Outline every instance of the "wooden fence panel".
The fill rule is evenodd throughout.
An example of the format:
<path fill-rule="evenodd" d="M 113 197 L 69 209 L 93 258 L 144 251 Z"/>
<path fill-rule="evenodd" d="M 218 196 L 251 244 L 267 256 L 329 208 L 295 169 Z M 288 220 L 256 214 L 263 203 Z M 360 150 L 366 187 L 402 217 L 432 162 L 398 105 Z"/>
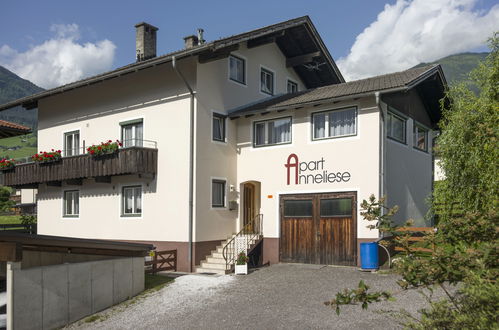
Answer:
<path fill-rule="evenodd" d="M 155 274 L 161 271 L 177 271 L 177 250 L 167 250 L 165 251 L 155 251 L 153 257 L 152 255 L 152 260 L 144 262 L 146 267 L 145 272 Z"/>

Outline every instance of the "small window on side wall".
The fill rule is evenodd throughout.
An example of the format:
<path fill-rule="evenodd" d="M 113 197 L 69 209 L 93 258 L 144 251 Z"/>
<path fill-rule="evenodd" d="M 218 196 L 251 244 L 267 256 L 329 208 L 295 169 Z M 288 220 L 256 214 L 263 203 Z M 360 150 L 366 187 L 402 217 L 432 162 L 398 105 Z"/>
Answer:
<path fill-rule="evenodd" d="M 137 217 L 142 215 L 142 186 L 126 186 L 122 188 L 122 216 L 127 217 Z"/>
<path fill-rule="evenodd" d="M 294 93 L 298 91 L 298 85 L 297 83 L 290 80 L 287 80 L 287 93 Z"/>
<path fill-rule="evenodd" d="M 226 136 L 226 116 L 225 116 L 221 114 L 213 113 L 212 124 L 212 140 L 214 141 L 225 142 Z"/>
<path fill-rule="evenodd" d="M 245 60 L 241 58 L 231 55 L 229 58 L 229 76 L 230 80 L 243 84 L 247 84 L 246 83 L 245 77 L 246 79 L 245 71 Z"/>
<path fill-rule="evenodd" d="M 70 191 L 64 191 L 63 202 L 63 216 L 66 217 L 78 217 L 79 215 L 79 191 L 77 190 L 72 190 Z"/>
<path fill-rule="evenodd" d="M 212 181 L 212 207 L 215 208 L 225 208 L 226 204 L 226 180 L 214 179 Z"/>
<path fill-rule="evenodd" d="M 406 119 L 402 117 L 391 112 L 387 112 L 387 121 L 386 126 L 387 132 L 387 136 L 392 139 L 405 144 L 406 142 Z"/>
<path fill-rule="evenodd" d="M 261 92 L 265 93 L 266 94 L 273 95 L 274 93 L 274 74 L 270 71 L 266 69 L 262 68 L 261 71 Z"/>
<path fill-rule="evenodd" d="M 421 126 L 417 124 L 414 124 L 413 136 L 413 140 L 414 148 L 418 149 L 422 151 L 428 151 L 428 130 Z"/>

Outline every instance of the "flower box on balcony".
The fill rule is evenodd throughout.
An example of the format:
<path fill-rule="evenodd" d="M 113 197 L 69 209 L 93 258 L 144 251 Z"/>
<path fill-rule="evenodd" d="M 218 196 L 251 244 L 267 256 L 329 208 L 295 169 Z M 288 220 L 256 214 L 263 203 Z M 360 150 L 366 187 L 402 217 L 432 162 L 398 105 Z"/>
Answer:
<path fill-rule="evenodd" d="M 5 158 L 0 160 L 0 171 L 6 171 L 11 170 L 15 167 L 15 163 L 13 159 L 5 159 Z"/>
<path fill-rule="evenodd" d="M 122 146 L 122 143 L 117 140 L 118 141 L 113 142 L 110 140 L 106 141 L 108 142 L 103 142 L 102 141 L 100 145 L 93 145 L 87 148 L 87 152 L 92 156 L 96 157 L 110 155 L 117 153 L 118 149 Z"/>
<path fill-rule="evenodd" d="M 40 164 L 48 164 L 60 161 L 61 159 L 61 150 L 53 150 L 52 148 L 51 152 L 41 152 L 36 154 L 31 157 L 32 160 Z"/>

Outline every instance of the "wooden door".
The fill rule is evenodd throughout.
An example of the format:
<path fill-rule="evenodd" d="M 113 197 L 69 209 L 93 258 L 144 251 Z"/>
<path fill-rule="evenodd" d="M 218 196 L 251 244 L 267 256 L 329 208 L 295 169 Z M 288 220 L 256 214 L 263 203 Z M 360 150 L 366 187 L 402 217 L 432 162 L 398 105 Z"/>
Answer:
<path fill-rule="evenodd" d="M 244 185 L 243 194 L 244 207 L 243 218 L 243 225 L 245 225 L 249 223 L 256 215 L 255 208 L 255 187 L 253 184 L 249 183 L 245 183 Z"/>
<path fill-rule="evenodd" d="M 357 246 L 356 233 L 356 193 L 344 193 L 310 194 L 281 196 L 280 204 L 281 224 L 280 251 L 280 258 L 282 262 L 294 262 L 320 264 L 351 265 L 356 265 Z"/>

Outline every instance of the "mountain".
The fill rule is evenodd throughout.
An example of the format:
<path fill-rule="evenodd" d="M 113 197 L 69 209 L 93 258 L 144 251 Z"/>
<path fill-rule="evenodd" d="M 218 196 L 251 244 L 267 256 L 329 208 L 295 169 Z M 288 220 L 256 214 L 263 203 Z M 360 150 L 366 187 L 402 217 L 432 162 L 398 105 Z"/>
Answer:
<path fill-rule="evenodd" d="M 489 53 L 463 53 L 452 55 L 445 57 L 433 62 L 429 63 L 422 63 L 416 66 L 417 67 L 423 66 L 431 64 L 441 64 L 443 70 L 447 81 L 450 85 L 461 82 L 469 82 L 468 74 L 475 68 L 476 68 L 479 62 L 484 60 Z M 472 86 L 469 87 L 473 88 Z"/>
<path fill-rule="evenodd" d="M 0 105 L 16 99 L 37 93 L 43 91 L 44 89 L 37 86 L 27 80 L 21 78 L 12 72 L 1 66 L 0 67 Z M 37 123 L 37 110 L 26 110 L 19 106 L 14 108 L 0 112 L 0 119 L 10 121 L 31 127 L 36 129 Z"/>

